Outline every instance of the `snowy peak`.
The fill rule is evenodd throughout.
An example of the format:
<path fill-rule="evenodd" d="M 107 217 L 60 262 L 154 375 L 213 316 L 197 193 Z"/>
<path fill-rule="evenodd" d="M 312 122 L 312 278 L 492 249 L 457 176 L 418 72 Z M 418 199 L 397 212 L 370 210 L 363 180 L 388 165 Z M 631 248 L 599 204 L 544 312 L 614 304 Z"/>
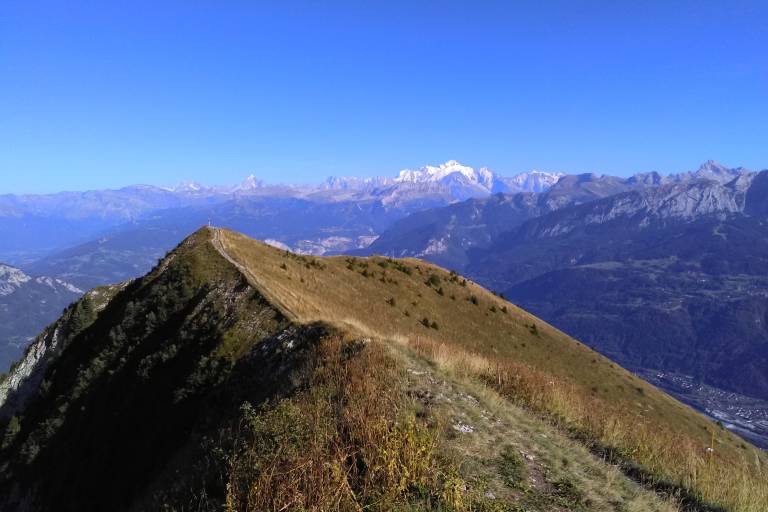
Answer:
<path fill-rule="evenodd" d="M 193 194 L 207 191 L 210 188 L 203 185 L 198 182 L 192 181 L 183 181 L 178 184 L 171 189 L 172 192 L 180 193 Z"/>
<path fill-rule="evenodd" d="M 520 173 L 510 178 L 505 178 L 504 181 L 512 191 L 518 192 L 543 192 L 547 190 L 557 183 L 566 174 L 562 173 L 552 173 L 535 170 L 531 170 L 533 171 Z"/>
<path fill-rule="evenodd" d="M 39 277 L 33 278 L 18 268 L 3 264 L 0 264 L 0 297 L 10 295 L 22 288 L 39 285 L 49 288 L 56 292 L 61 291 L 65 291 L 76 294 L 82 294 L 84 291 L 69 283 L 57 278 L 47 277 Z"/>
<path fill-rule="evenodd" d="M 251 174 L 242 181 L 241 184 L 236 187 L 235 191 L 250 191 L 258 189 L 264 187 L 264 182 L 261 180 L 256 178 L 255 175 Z"/>
<path fill-rule="evenodd" d="M 0 296 L 4 296 L 9 295 L 14 292 L 24 284 L 30 281 L 32 278 L 19 269 L 4 264 L 0 264 Z"/>
<path fill-rule="evenodd" d="M 465 177 L 469 182 L 485 185 L 494 179 L 494 174 L 486 168 L 476 170 L 471 167 L 463 165 L 455 160 L 449 160 L 443 164 L 436 166 L 427 165 L 415 170 L 406 169 L 401 171 L 395 181 L 398 182 L 413 182 L 420 183 L 429 182 L 440 183 L 453 175 L 459 175 Z"/>

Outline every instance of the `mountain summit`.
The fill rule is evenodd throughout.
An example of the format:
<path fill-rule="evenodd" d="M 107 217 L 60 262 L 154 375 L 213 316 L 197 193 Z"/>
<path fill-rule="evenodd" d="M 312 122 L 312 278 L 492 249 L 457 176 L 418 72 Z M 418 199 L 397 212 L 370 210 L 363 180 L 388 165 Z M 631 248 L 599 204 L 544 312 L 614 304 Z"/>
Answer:
<path fill-rule="evenodd" d="M 463 165 L 455 160 L 449 160 L 443 164 L 436 166 L 427 165 L 415 170 L 406 169 L 401 171 L 395 181 L 402 182 L 441 182 L 454 175 L 460 175 L 470 182 L 479 184 L 490 189 L 495 175 L 486 168 L 481 168 L 477 170 L 471 167 Z"/>

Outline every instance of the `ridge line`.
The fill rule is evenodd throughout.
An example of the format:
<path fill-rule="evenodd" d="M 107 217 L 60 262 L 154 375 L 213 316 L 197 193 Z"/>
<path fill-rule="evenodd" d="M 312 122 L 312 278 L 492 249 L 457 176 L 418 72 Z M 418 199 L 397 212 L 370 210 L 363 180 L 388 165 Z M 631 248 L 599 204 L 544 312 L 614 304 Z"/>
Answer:
<path fill-rule="evenodd" d="M 271 304 L 275 307 L 292 322 L 299 323 L 299 317 L 292 311 L 264 286 L 259 281 L 257 277 L 245 266 L 236 261 L 226 250 L 221 240 L 220 233 L 220 228 L 210 227 L 213 232 L 213 237 L 211 237 L 210 242 L 220 255 L 231 264 L 245 277 L 247 282 L 255 289 Z"/>

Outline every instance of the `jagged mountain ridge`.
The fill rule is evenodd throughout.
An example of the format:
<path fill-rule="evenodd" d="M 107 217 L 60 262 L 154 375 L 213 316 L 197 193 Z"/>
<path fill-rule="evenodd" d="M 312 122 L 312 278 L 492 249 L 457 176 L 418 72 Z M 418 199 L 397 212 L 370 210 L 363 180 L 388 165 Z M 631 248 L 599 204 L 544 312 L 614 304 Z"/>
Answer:
<path fill-rule="evenodd" d="M 463 269 L 469 262 L 467 252 L 472 248 L 488 246 L 498 236 L 529 220 L 568 206 L 585 203 L 641 187 L 632 179 L 584 174 L 563 176 L 550 188 L 541 193 L 496 194 L 487 198 L 469 200 L 444 207 L 415 213 L 395 223 L 368 247 L 358 252 L 362 254 L 385 254 L 400 257 L 425 257 L 439 264 L 459 270 Z"/>
<path fill-rule="evenodd" d="M 721 214 L 744 212 L 745 196 L 751 188 L 755 174 L 742 169 L 728 169 L 713 162 L 707 162 L 694 172 L 671 175 L 662 179 L 657 173 L 653 179 L 648 179 L 649 175 L 636 175 L 626 178 L 588 174 L 562 176 L 551 188 L 535 196 L 521 195 L 473 200 L 411 215 L 396 223 L 360 254 L 390 254 L 400 256 L 427 257 L 452 268 L 463 269 L 469 260 L 466 254 L 469 248 L 487 247 L 498 234 L 511 231 L 524 222 L 558 210 L 614 196 L 621 202 L 597 203 L 587 222 L 597 222 L 611 215 L 622 215 L 622 210 L 650 208 L 660 215 L 668 217 L 686 215 L 690 218 L 716 211 Z M 582 208 L 571 213 L 578 223 L 586 210 Z M 702 178 L 715 172 L 724 179 L 719 181 Z M 608 203 L 612 212 L 596 211 L 605 207 Z"/>

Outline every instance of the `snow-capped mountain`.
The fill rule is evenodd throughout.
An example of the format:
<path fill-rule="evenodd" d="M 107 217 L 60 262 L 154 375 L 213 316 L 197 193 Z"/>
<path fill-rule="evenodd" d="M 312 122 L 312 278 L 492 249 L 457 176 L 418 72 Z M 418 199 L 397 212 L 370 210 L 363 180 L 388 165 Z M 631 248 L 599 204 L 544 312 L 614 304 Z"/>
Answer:
<path fill-rule="evenodd" d="M 557 183 L 564 173 L 552 173 L 535 170 L 519 173 L 509 177 L 505 177 L 485 167 L 481 167 L 477 169 L 462 164 L 455 160 L 451 160 L 439 166 L 427 165 L 416 170 L 402 170 L 394 181 L 398 183 L 435 183 L 457 188 L 464 187 L 473 192 L 479 192 L 479 194 L 468 194 L 475 197 L 501 192 L 515 193 L 520 192 L 544 192 Z"/>
<path fill-rule="evenodd" d="M 32 278 L 19 269 L 6 265 L 0 264 L 0 296 L 10 295 L 24 284 L 30 281 Z"/>
<path fill-rule="evenodd" d="M 503 180 L 511 192 L 534 192 L 538 193 L 546 191 L 558 182 L 566 174 L 562 173 L 552 173 L 535 170 L 531 170 L 533 171 L 520 173 L 508 178 L 503 178 Z"/>
<path fill-rule="evenodd" d="M 85 292 L 71 284 L 60 279 L 46 276 L 34 277 L 28 275 L 20 269 L 12 266 L 0 263 L 0 297 L 10 295 L 26 287 L 39 285 L 40 286 L 49 288 L 54 292 L 67 292 L 79 295 Z"/>
<path fill-rule="evenodd" d="M 463 164 L 455 160 L 450 160 L 440 165 L 426 165 L 416 169 L 405 169 L 400 171 L 397 177 L 389 178 L 380 176 L 364 178 L 358 177 L 329 177 L 318 187 L 324 191 L 353 191 L 370 194 L 383 200 L 384 204 L 399 203 L 404 196 L 412 199 L 443 197 L 448 202 L 487 197 L 491 194 L 502 192 L 542 192 L 547 190 L 561 178 L 563 173 L 549 173 L 535 170 L 510 177 L 505 177 L 485 167 L 475 168 Z"/>
<path fill-rule="evenodd" d="M 247 177 L 236 187 L 234 189 L 235 192 L 246 192 L 255 190 L 263 187 L 264 185 L 263 180 L 257 178 L 255 175 L 252 174 Z"/>
<path fill-rule="evenodd" d="M 184 181 L 167 190 L 175 193 L 186 194 L 194 194 L 203 193 L 211 190 L 211 188 L 209 187 L 194 181 Z"/>
<path fill-rule="evenodd" d="M 463 165 L 455 160 L 449 160 L 443 164 L 436 166 L 427 165 L 415 170 L 406 169 L 401 171 L 395 181 L 398 182 L 423 182 L 444 183 L 448 180 L 457 178 L 459 175 L 464 177 L 468 181 L 482 186 L 490 190 L 496 177 L 494 173 L 486 168 L 481 168 L 477 170 L 471 167 Z"/>

